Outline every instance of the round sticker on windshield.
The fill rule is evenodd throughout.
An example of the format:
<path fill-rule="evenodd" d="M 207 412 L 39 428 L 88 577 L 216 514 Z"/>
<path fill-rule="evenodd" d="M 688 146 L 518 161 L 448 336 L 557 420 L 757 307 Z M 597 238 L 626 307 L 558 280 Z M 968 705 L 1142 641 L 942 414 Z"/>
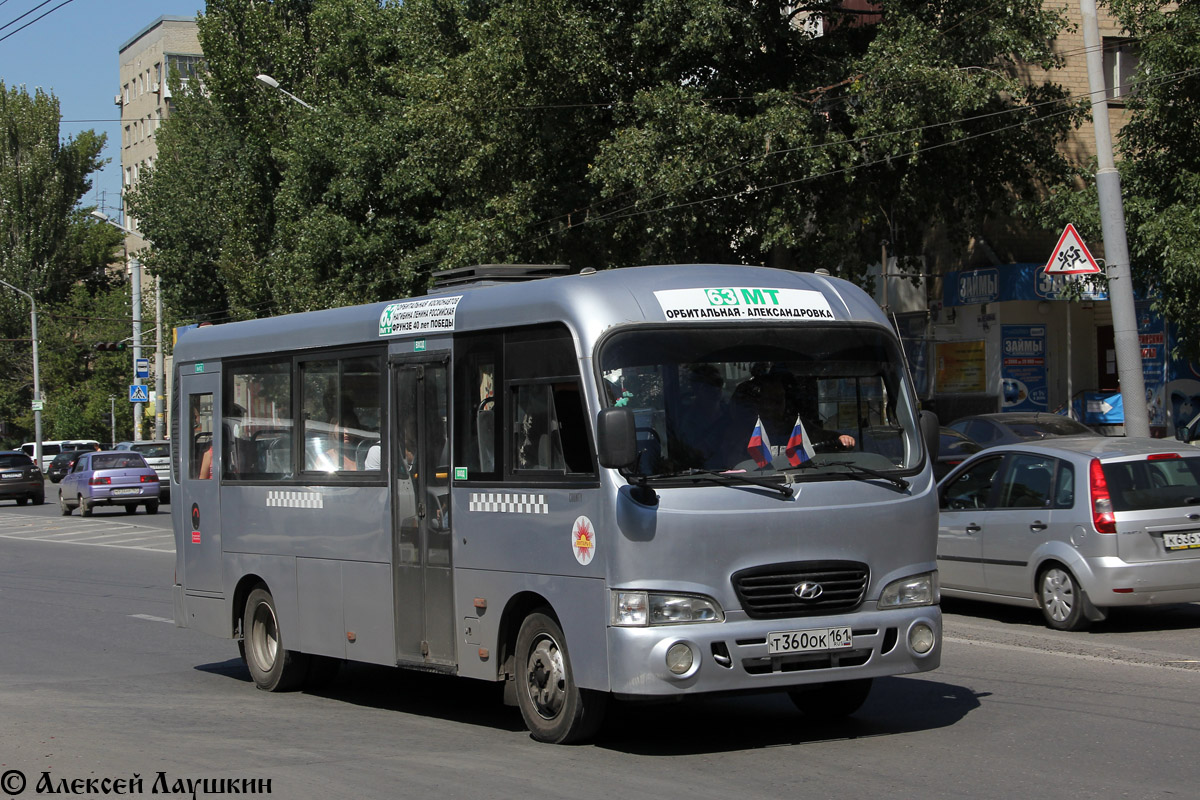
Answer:
<path fill-rule="evenodd" d="M 596 547 L 596 536 L 593 524 L 586 516 L 579 516 L 574 522 L 571 535 L 572 543 L 572 550 L 577 561 L 582 565 L 587 566 L 594 558 Z"/>

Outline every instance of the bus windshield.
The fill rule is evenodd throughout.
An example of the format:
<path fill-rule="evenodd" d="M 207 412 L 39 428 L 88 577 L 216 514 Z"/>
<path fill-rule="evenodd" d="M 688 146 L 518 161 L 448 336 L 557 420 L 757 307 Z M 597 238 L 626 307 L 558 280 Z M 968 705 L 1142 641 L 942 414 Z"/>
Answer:
<path fill-rule="evenodd" d="M 868 471 L 896 472 L 916 469 L 920 459 L 919 436 L 899 350 L 885 329 L 845 324 L 795 327 L 681 328 L 619 331 L 604 341 L 599 356 L 603 390 L 612 406 L 629 408 L 635 414 L 639 455 L 637 473 L 667 477 L 701 471 L 770 475 L 788 474 L 789 478 L 859 476 Z"/>

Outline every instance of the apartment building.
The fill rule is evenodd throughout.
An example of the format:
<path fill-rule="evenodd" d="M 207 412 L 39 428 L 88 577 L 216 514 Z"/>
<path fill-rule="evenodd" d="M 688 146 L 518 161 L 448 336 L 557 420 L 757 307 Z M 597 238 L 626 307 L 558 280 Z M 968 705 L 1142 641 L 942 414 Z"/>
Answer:
<path fill-rule="evenodd" d="M 176 16 L 161 16 L 142 29 L 121 46 L 119 53 L 119 72 L 120 90 L 113 100 L 121 110 L 122 144 L 121 150 L 122 194 L 126 193 L 138 183 L 141 172 L 153 165 L 157 155 L 156 132 L 172 111 L 171 92 L 168 79 L 173 72 L 185 80 L 194 79 L 203 57 L 198 37 L 198 27 L 195 18 Z M 145 245 L 139 236 L 127 236 L 128 251 L 132 253 Z M 126 216 L 126 227 L 137 230 L 136 220 Z"/>

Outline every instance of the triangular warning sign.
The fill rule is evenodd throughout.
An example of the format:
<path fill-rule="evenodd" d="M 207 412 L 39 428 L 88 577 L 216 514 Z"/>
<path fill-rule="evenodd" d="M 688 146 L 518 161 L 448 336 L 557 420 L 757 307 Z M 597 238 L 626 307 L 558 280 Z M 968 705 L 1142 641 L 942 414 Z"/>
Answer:
<path fill-rule="evenodd" d="M 1102 270 L 1085 245 L 1073 225 L 1068 223 L 1065 228 L 1052 255 L 1045 267 L 1046 274 L 1075 274 L 1098 273 Z"/>

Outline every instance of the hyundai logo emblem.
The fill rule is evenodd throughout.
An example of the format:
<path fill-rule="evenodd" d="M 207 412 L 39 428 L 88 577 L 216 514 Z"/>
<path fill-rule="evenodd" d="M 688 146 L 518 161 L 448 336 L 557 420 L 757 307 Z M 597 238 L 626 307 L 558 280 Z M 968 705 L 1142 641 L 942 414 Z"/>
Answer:
<path fill-rule="evenodd" d="M 794 587 L 794 594 L 799 598 L 803 600 L 813 600 L 819 597 L 823 592 L 823 588 L 819 583 L 809 582 L 804 582 Z"/>

